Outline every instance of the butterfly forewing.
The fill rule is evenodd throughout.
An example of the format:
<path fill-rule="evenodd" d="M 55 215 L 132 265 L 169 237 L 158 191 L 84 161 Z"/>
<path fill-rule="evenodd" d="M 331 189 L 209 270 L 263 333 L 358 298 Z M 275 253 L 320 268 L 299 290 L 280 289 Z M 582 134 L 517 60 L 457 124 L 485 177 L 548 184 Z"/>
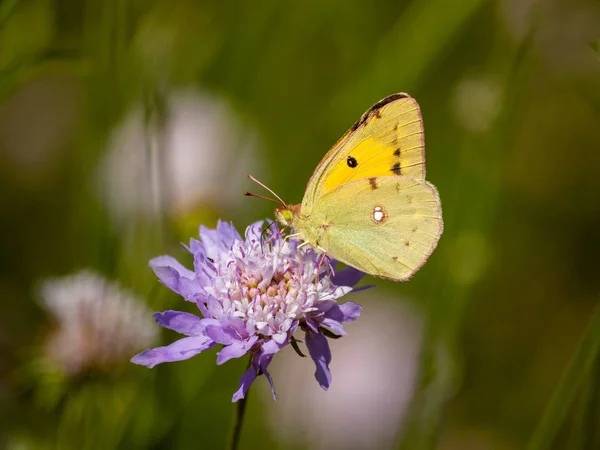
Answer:
<path fill-rule="evenodd" d="M 425 176 L 424 136 L 420 109 L 416 101 L 406 94 L 394 94 L 385 98 L 371 107 L 334 146 L 324 158 L 309 181 L 303 202 L 303 209 L 307 214 L 319 198 L 341 185 L 363 178 L 367 178 L 392 175 L 400 175 L 422 180 Z"/>

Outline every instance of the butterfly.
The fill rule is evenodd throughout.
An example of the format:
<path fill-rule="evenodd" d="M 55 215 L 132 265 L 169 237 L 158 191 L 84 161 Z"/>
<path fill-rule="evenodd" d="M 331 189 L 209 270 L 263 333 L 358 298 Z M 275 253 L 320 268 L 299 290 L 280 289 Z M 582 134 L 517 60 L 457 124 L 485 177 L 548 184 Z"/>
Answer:
<path fill-rule="evenodd" d="M 436 247 L 443 230 L 441 204 L 437 189 L 425 179 L 425 159 L 423 121 L 418 103 L 406 93 L 397 93 L 384 98 L 369 108 L 329 151 L 318 165 L 309 181 L 301 205 L 283 204 L 274 211 L 278 222 L 294 229 L 294 237 L 335 259 L 366 273 L 379 277 L 399 281 L 407 280 L 423 265 Z"/>

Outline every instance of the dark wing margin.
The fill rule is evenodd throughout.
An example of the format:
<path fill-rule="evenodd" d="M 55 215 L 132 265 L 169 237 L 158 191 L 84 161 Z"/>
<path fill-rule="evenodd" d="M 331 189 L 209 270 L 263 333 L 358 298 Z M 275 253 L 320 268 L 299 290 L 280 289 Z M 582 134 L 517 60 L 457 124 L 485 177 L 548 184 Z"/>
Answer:
<path fill-rule="evenodd" d="M 376 103 L 371 107 L 354 123 L 350 129 L 351 133 L 356 130 L 365 123 L 373 116 L 377 116 L 381 108 L 394 101 L 404 98 L 409 98 L 410 96 L 405 93 L 396 93 L 388 96 L 381 100 Z"/>

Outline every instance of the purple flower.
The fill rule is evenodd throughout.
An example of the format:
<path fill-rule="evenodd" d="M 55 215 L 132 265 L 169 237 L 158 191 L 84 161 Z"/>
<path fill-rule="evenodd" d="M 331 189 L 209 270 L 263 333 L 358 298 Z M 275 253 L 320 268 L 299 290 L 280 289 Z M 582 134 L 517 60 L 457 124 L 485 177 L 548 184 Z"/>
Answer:
<path fill-rule="evenodd" d="M 265 374 L 276 398 L 273 381 L 268 371 L 268 367 L 274 355 L 293 340 L 293 334 L 299 327 L 305 334 L 305 341 L 308 351 L 316 366 L 315 376 L 321 387 L 326 390 L 332 381 L 329 366 L 331 355 L 326 336 L 341 336 L 345 334 L 342 323 L 356 320 L 362 308 L 350 301 L 339 305 L 336 300 L 351 291 L 364 274 L 355 269 L 347 268 L 335 274 L 329 259 L 317 253 L 310 247 L 299 248 L 298 242 L 283 238 L 275 223 L 263 233 L 262 221 L 248 226 L 244 240 L 231 224 L 219 221 L 216 229 L 199 228 L 201 241 L 191 239 L 187 250 L 194 256 L 194 271 L 187 269 L 170 256 L 161 256 L 149 261 L 151 266 L 163 284 L 189 301 L 195 302 L 203 318 L 189 313 L 172 310 L 153 314 L 157 324 L 187 336 L 169 345 L 146 350 L 132 358 L 132 362 L 151 368 L 160 363 L 185 360 L 218 344 L 223 346 L 217 356 L 217 364 L 246 355 L 252 356 L 250 366 L 241 378 L 239 389 L 233 396 L 234 402 L 245 397 L 248 389 L 258 375 Z"/>

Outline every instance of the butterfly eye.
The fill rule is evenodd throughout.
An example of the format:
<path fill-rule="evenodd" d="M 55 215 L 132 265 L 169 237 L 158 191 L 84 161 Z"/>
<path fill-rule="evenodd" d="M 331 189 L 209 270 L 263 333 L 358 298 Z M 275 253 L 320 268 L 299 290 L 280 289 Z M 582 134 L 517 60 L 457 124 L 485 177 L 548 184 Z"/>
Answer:
<path fill-rule="evenodd" d="M 347 159 L 347 164 L 350 168 L 354 168 L 357 167 L 358 163 L 356 159 L 354 157 L 350 156 L 348 156 Z"/>

